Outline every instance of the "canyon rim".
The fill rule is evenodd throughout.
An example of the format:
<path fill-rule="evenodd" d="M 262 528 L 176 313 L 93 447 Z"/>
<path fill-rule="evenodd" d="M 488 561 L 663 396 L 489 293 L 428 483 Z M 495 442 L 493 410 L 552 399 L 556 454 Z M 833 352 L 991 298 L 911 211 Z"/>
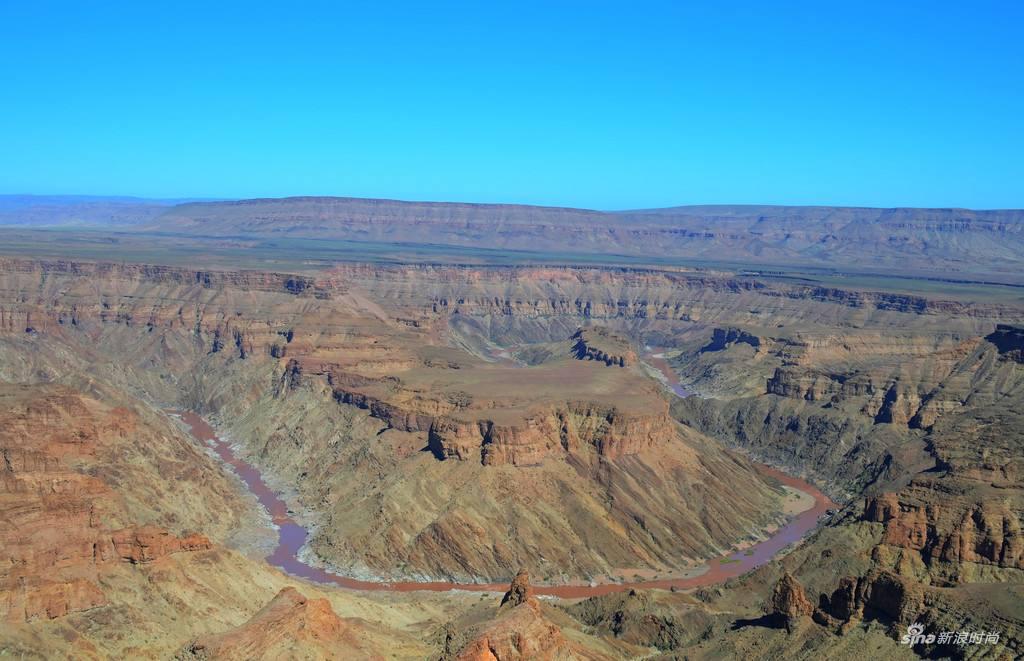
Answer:
<path fill-rule="evenodd" d="M 958 626 L 1000 634 L 989 652 L 1013 653 L 1020 634 L 1020 448 L 1024 387 L 1024 307 L 1014 275 L 922 273 L 886 280 L 861 272 L 816 274 L 811 264 L 737 271 L 718 265 L 623 264 L 614 255 L 584 266 L 562 256 L 560 242 L 533 241 L 536 263 L 510 264 L 474 247 L 473 260 L 402 257 L 404 246 L 370 260 L 327 239 L 298 249 L 284 240 L 279 250 L 251 259 L 251 243 L 180 233 L 159 260 L 132 250 L 169 241 L 147 229 L 103 226 L 0 230 L 21 241 L 0 260 L 0 368 L 4 405 L 4 650 L 33 655 L 247 658 L 297 654 L 309 657 L 593 658 L 772 655 L 797 645 L 830 656 L 943 654 L 939 644 L 900 645 L 905 627 L 918 623 L 930 632 Z M 312 202 L 274 200 L 277 212 L 293 204 L 297 229 Z M 91 248 L 106 235 L 121 259 L 100 259 Z M 347 226 L 348 213 L 323 213 L 319 227 Z M 515 210 L 535 226 L 547 210 Z M 178 222 L 193 206 L 160 211 Z M 343 200 L 317 202 L 324 209 L 348 208 Z M 957 233 L 994 231 L 957 223 Z M 390 216 L 406 206 L 380 203 Z M 275 219 L 274 233 L 294 221 Z"/>

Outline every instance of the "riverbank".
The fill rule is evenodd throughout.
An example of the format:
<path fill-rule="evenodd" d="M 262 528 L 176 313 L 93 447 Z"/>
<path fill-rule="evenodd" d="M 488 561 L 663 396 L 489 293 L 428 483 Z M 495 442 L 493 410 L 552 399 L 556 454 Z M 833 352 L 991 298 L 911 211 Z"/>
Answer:
<path fill-rule="evenodd" d="M 362 580 L 338 575 L 303 560 L 308 531 L 293 519 L 281 497 L 267 485 L 258 469 L 236 455 L 229 443 L 220 438 L 212 427 L 199 415 L 190 411 L 174 411 L 174 415 L 184 423 L 195 438 L 209 447 L 227 464 L 231 466 L 246 487 L 268 512 L 278 534 L 278 543 L 266 558 L 269 563 L 291 575 L 321 584 L 333 584 L 347 589 L 373 591 L 450 591 L 455 590 L 497 592 L 506 589 L 507 583 L 461 583 L 437 581 L 399 581 L 393 582 Z M 767 466 L 759 465 L 761 471 L 803 495 L 786 503 L 791 519 L 766 540 L 710 561 L 681 575 L 662 579 L 598 583 L 586 585 L 536 585 L 535 590 L 538 594 L 566 598 L 581 598 L 637 589 L 691 589 L 716 584 L 743 574 L 769 561 L 788 546 L 798 542 L 815 527 L 828 509 L 836 507 L 830 499 L 812 485 Z M 796 511 L 806 505 L 807 509 Z"/>
<path fill-rule="evenodd" d="M 649 368 L 648 373 L 655 378 L 672 393 L 679 397 L 684 398 L 691 396 L 692 392 L 683 386 L 676 373 L 669 365 L 665 350 L 645 347 L 645 351 L 641 357 L 642 362 Z"/>

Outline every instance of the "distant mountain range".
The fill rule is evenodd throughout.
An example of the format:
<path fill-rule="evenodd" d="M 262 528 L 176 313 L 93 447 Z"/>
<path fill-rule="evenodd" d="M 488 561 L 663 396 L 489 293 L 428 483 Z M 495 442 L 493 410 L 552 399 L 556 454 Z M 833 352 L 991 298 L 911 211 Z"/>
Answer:
<path fill-rule="evenodd" d="M 135 225 L 151 220 L 170 207 L 183 203 L 197 201 L 193 199 L 152 199 L 124 196 L 37 195 L 0 195 L 0 225 L 33 226 L 58 226 L 77 225 L 82 226 Z"/>
<path fill-rule="evenodd" d="M 0 196 L 0 225 L 69 225 L 115 227 L 216 237 L 336 239 L 573 254 L 617 255 L 755 265 L 778 265 L 981 274 L 1017 274 L 1024 271 L 1024 210 L 1003 210 L 715 205 L 609 212 L 582 209 L 517 205 L 422 202 L 334 197 L 302 197 L 224 201 L 145 200 L 130 198 Z"/>

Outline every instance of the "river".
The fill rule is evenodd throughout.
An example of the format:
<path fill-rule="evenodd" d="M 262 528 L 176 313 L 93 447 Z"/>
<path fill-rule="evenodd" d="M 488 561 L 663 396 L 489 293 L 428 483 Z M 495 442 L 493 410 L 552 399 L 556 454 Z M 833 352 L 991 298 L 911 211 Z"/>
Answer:
<path fill-rule="evenodd" d="M 662 377 L 661 381 L 671 392 L 680 397 L 685 398 L 693 394 L 683 386 L 675 372 L 670 366 L 663 350 L 645 347 L 645 352 L 642 356 L 642 360 L 649 366 L 653 368 L 660 373 Z"/>
<path fill-rule="evenodd" d="M 194 437 L 214 450 L 219 457 L 233 468 L 249 490 L 267 510 L 278 530 L 278 544 L 267 558 L 268 562 L 293 576 L 324 584 L 334 584 L 348 589 L 374 591 L 443 591 L 460 590 L 497 592 L 507 590 L 507 583 L 412 582 L 408 581 L 389 582 L 360 580 L 339 575 L 303 562 L 298 555 L 308 539 L 308 531 L 289 515 L 286 504 L 265 482 L 256 468 L 236 455 L 228 442 L 222 440 L 202 417 L 191 411 L 170 412 L 185 423 Z M 534 585 L 535 593 L 565 598 L 581 598 L 623 591 L 635 588 L 690 589 L 719 583 L 766 563 L 787 546 L 800 540 L 815 527 L 825 511 L 836 506 L 830 499 L 809 483 L 766 466 L 759 466 L 760 470 L 786 485 L 813 497 L 815 505 L 795 516 L 768 539 L 743 550 L 711 561 L 686 576 L 658 580 L 574 585 Z"/>

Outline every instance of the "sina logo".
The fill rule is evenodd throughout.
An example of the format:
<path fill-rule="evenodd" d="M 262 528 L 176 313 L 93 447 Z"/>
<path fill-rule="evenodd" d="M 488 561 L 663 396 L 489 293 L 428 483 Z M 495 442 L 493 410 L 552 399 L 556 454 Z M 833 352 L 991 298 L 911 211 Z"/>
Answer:
<path fill-rule="evenodd" d="M 924 625 L 918 623 L 914 623 L 909 626 L 906 634 L 901 638 L 901 644 L 914 646 L 920 644 L 926 644 L 935 643 L 936 636 L 933 634 L 924 635 Z"/>

